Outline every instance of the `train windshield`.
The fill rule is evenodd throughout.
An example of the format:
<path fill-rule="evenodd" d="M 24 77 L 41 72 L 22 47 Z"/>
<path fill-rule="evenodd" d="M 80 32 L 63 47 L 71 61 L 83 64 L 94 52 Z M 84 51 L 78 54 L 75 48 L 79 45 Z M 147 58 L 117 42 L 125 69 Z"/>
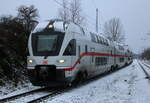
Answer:
<path fill-rule="evenodd" d="M 32 41 L 33 55 L 38 56 L 57 56 L 59 54 L 60 50 L 64 37 L 64 33 L 58 32 L 40 32 L 36 33 L 33 33 L 32 36 Z"/>

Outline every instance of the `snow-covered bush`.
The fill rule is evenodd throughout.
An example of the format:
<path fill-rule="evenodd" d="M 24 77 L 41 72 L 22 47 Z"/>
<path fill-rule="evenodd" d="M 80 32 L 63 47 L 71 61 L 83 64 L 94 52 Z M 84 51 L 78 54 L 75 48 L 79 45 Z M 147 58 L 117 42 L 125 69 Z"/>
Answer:
<path fill-rule="evenodd" d="M 4 82 L 8 81 L 9 80 L 11 81 L 16 85 L 27 80 L 26 62 L 27 52 L 27 44 L 28 38 L 30 33 L 38 22 L 37 23 L 38 11 L 33 5 L 29 6 L 20 6 L 17 11 L 18 11 L 18 13 L 17 17 L 9 16 L 0 17 L 0 85 L 6 84 Z"/>

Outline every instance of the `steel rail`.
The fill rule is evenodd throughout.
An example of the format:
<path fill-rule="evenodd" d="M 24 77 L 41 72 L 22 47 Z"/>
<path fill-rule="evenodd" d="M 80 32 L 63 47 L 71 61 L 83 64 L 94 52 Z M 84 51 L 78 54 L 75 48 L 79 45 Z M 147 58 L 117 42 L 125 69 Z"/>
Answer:
<path fill-rule="evenodd" d="M 7 97 L 0 99 L 0 103 L 4 103 L 10 101 L 14 101 L 12 100 L 18 99 L 24 96 L 25 96 L 39 92 L 47 90 L 49 88 L 39 88 L 41 89 L 30 90 L 32 91 L 25 92 L 15 95 Z"/>
<path fill-rule="evenodd" d="M 150 69 L 150 66 L 148 64 L 144 63 L 141 64 L 143 64 L 148 68 Z"/>
<path fill-rule="evenodd" d="M 72 89 L 70 88 L 66 88 L 62 89 L 59 89 L 55 90 L 52 92 L 46 95 L 40 97 L 33 100 L 31 100 L 25 103 L 38 103 L 49 98 L 50 97 L 51 98 L 57 95 L 68 91 Z"/>
<path fill-rule="evenodd" d="M 145 78 L 149 80 L 150 80 L 150 75 L 145 69 L 142 65 L 143 64 L 144 66 L 143 62 L 142 64 L 138 61 L 139 66 L 141 67 L 144 72 L 146 76 Z"/>

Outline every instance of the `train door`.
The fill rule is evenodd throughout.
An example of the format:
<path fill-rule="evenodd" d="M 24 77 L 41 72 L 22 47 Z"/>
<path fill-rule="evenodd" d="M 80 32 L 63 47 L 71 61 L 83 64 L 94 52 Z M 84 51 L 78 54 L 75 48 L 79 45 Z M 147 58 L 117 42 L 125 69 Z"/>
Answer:
<path fill-rule="evenodd" d="M 66 49 L 65 50 L 63 55 L 64 55 L 67 61 L 65 62 L 67 62 L 67 66 L 72 67 L 75 65 L 76 59 L 76 55 L 77 55 L 76 51 L 76 47 L 77 43 L 75 42 L 77 42 L 75 38 L 74 40 L 74 35 L 76 35 L 72 32 L 70 33 L 72 33 L 70 38 L 72 38 L 67 45 Z"/>
<path fill-rule="evenodd" d="M 77 48 L 79 40 L 78 42 L 75 38 L 75 34 L 76 35 L 74 32 L 70 32 L 72 33 L 72 38 L 73 38 L 70 42 L 72 48 L 72 52 L 73 54 L 71 56 L 71 60 L 70 60 L 72 67 L 76 65 L 78 58 L 77 54 L 78 56 L 78 48 Z"/>
<path fill-rule="evenodd" d="M 116 58 L 117 59 L 116 55 L 117 53 L 115 46 L 114 48 L 114 56 L 113 54 L 114 60 L 114 66 L 116 66 L 117 62 Z"/>
<path fill-rule="evenodd" d="M 73 50 L 73 55 L 71 57 L 71 63 L 73 67 L 76 63 L 78 59 L 78 55 L 77 57 L 78 53 L 78 47 L 77 49 L 78 44 L 77 46 L 78 42 L 76 39 L 73 39 L 72 38 L 71 42 Z M 75 33 L 72 33 L 73 35 L 72 34 L 73 38 L 75 38 Z"/>
<path fill-rule="evenodd" d="M 95 64 L 94 63 L 94 55 L 92 55 L 91 58 L 91 65 Z M 90 50 L 93 54 L 95 52 L 95 48 L 91 48 Z"/>
<path fill-rule="evenodd" d="M 78 61 L 79 65 L 78 64 L 79 67 L 78 68 L 80 68 L 82 63 L 81 60 L 81 45 L 79 40 L 77 40 L 76 45 L 76 57 L 71 58 L 75 61 Z M 78 69 L 78 70 L 79 70 L 80 69 Z"/>
<path fill-rule="evenodd" d="M 82 59 L 81 56 L 81 55 L 83 51 L 82 52 L 83 47 L 81 46 L 83 46 L 81 42 L 78 40 L 77 43 L 77 51 L 76 60 L 79 60 L 79 64 L 83 64 L 84 63 L 80 60 Z"/>
<path fill-rule="evenodd" d="M 67 66 L 71 67 L 72 65 L 73 67 L 74 61 L 73 63 L 73 59 L 76 55 L 76 41 L 77 40 L 74 39 L 70 40 L 63 54 L 63 57 L 64 55 L 67 61 L 65 62 L 67 62 Z"/>
<path fill-rule="evenodd" d="M 95 64 L 94 55 L 92 54 L 90 58 L 90 73 L 93 74 L 95 73 Z M 91 53 L 94 53 L 95 52 L 95 48 L 90 48 Z"/>

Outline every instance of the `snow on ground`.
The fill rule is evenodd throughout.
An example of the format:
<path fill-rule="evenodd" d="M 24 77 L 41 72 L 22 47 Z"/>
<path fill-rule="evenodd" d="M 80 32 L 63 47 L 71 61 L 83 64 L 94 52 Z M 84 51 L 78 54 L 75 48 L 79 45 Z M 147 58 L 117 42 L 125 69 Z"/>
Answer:
<path fill-rule="evenodd" d="M 48 100 L 44 101 L 44 103 L 46 102 L 47 103 L 149 103 L 150 101 L 150 80 L 149 82 L 146 78 L 145 80 L 145 75 L 144 73 L 140 67 L 137 62 L 137 60 L 133 60 L 135 61 L 129 66 L 111 74 L 103 77 L 101 77 L 97 80 L 95 80 L 95 81 L 73 90 L 56 96 Z"/>
<path fill-rule="evenodd" d="M 9 83 L 5 84 L 5 86 L 1 87 L 0 88 L 0 99 L 14 95 L 22 93 L 28 91 L 33 90 L 39 88 L 41 87 L 38 87 L 34 86 L 30 83 L 27 83 L 23 85 L 19 85 L 16 87 L 15 88 L 12 84 Z"/>

